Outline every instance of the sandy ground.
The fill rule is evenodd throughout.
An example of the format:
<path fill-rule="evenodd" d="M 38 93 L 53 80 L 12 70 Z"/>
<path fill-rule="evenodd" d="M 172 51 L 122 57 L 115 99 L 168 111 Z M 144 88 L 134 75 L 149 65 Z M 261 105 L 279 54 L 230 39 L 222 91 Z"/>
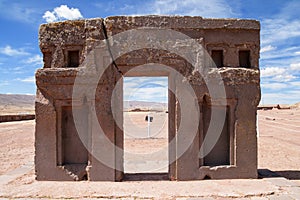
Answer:
<path fill-rule="evenodd" d="M 293 109 L 291 110 L 281 110 L 273 109 L 275 110 L 264 111 L 262 110 L 258 112 L 258 127 L 259 131 L 258 146 L 258 165 L 260 169 L 268 169 L 275 172 L 280 175 L 289 179 L 291 179 L 300 184 L 300 110 Z"/>
<path fill-rule="evenodd" d="M 259 132 L 258 145 L 258 154 L 259 172 L 265 176 L 272 176 L 268 178 L 253 180 L 212 180 L 183 182 L 165 181 L 138 181 L 117 183 L 109 182 L 90 182 L 86 181 L 78 182 L 55 182 L 47 181 L 39 182 L 34 180 L 34 168 L 33 164 L 34 154 L 34 121 L 0 123 L 0 136 L 1 140 L 0 145 L 0 198 L 59 198 L 71 198 L 136 199 L 227 199 L 235 198 L 242 199 L 300 199 L 300 110 L 276 110 L 262 111 L 258 111 L 258 128 Z M 150 132 L 151 140 L 144 138 L 148 136 L 147 127 L 148 123 L 142 118 L 148 113 L 139 113 L 131 117 L 131 122 L 125 120 L 123 124 L 138 123 L 140 132 L 135 129 L 127 129 L 125 139 L 125 152 L 137 152 L 142 154 L 151 151 L 156 152 L 161 150 L 161 146 L 165 145 L 166 141 L 165 123 L 164 120 L 167 114 L 155 113 Z M 128 153 L 127 160 L 128 171 L 135 170 L 137 165 L 145 166 L 142 161 L 135 160 Z M 167 154 L 161 154 L 163 155 L 152 162 L 151 165 L 165 165 L 159 161 L 166 159 Z M 275 178 L 276 174 L 284 178 Z M 277 173 L 272 175 L 271 171 Z"/>
<path fill-rule="evenodd" d="M 34 149 L 34 126 L 35 124 L 33 120 L 28 121 L 0 123 L 0 166 L 1 164 L 0 171 L 1 175 L 14 170 L 19 167 L 25 164 L 29 163 L 33 163 Z"/>
<path fill-rule="evenodd" d="M 22 106 L 6 105 L 0 105 L 0 114 L 2 115 L 19 114 L 33 114 L 35 113 L 34 106 L 35 105 L 29 106 Z"/>
<path fill-rule="evenodd" d="M 125 137 L 124 144 L 124 173 L 168 173 L 168 114 L 164 112 L 124 112 L 124 133 Z M 153 122 L 149 122 L 145 120 L 145 116 L 149 116 L 153 118 Z"/>

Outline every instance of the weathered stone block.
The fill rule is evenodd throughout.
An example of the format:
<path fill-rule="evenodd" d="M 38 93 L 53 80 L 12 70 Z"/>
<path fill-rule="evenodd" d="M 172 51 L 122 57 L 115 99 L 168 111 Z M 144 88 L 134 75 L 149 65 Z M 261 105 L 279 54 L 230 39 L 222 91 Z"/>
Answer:
<path fill-rule="evenodd" d="M 260 25 L 258 21 L 234 19 L 206 19 L 201 17 L 177 16 L 115 16 L 113 17 L 60 22 L 41 25 L 39 33 L 40 48 L 44 58 L 44 67 L 36 72 L 37 93 L 36 108 L 36 147 L 35 163 L 37 180 L 81 180 L 104 181 L 119 181 L 123 179 L 123 142 L 124 138 L 123 125 L 123 94 L 122 81 L 124 76 L 168 76 L 169 82 L 169 173 L 169 180 L 182 180 L 236 178 L 257 178 L 257 168 L 256 108 L 260 99 L 259 50 L 260 46 Z"/>

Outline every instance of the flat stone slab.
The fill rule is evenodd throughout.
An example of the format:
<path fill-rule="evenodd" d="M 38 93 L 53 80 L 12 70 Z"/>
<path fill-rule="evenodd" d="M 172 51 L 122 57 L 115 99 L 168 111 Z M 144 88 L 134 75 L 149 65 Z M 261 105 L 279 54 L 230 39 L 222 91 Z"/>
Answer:
<path fill-rule="evenodd" d="M 182 200 L 221 199 L 239 199 L 256 200 L 279 199 L 299 199 L 300 195 L 300 186 L 294 186 L 292 182 L 282 178 L 269 178 L 265 179 L 247 180 L 242 179 L 230 180 L 216 180 L 194 181 L 182 181 L 178 182 L 172 181 L 142 181 L 114 182 L 91 182 L 87 181 L 81 182 L 68 182 L 46 181 L 31 181 L 24 183 L 21 179 L 21 184 L 19 183 L 20 179 L 13 181 L 6 185 L 2 185 L 0 191 L 0 199 L 10 199 L 14 198 L 23 199 L 83 199 L 140 199 L 178 199 Z M 25 182 L 28 181 L 28 173 L 25 177 Z M 29 175 L 29 179 L 33 179 L 33 175 Z M 281 184 L 285 182 L 284 186 L 277 186 Z"/>
<path fill-rule="evenodd" d="M 29 169 L 30 165 L 28 164 L 0 176 L 0 180 L 7 175 L 11 175 L 16 172 L 14 179 L 7 181 L 0 181 L 0 199 L 37 199 L 41 198 L 48 199 L 133 199 L 178 199 L 182 200 L 187 199 L 257 199 L 299 199 L 300 191 L 300 187 L 291 181 L 281 177 L 258 179 L 239 179 L 187 181 L 182 181 L 178 182 L 174 181 L 135 181 L 113 182 L 98 182 L 82 181 L 78 182 L 68 181 L 63 182 L 57 181 L 36 181 L 34 178 L 34 170 L 22 170 L 25 168 Z"/>
<path fill-rule="evenodd" d="M 269 196 L 282 194 L 280 187 L 270 181 L 272 178 L 268 179 L 246 180 L 241 179 L 231 180 L 216 180 L 194 181 L 182 181 L 178 182 L 172 181 L 138 181 L 116 182 L 91 182 L 87 181 L 79 182 L 68 182 L 46 181 L 35 181 L 33 175 L 30 176 L 31 181 L 25 180 L 29 177 L 24 174 L 24 180 L 18 180 L 2 186 L 0 198 L 49 198 L 53 199 L 60 198 L 88 198 L 129 199 L 175 199 L 212 197 L 217 198 L 246 198 Z M 23 184 L 27 182 L 28 184 Z"/>

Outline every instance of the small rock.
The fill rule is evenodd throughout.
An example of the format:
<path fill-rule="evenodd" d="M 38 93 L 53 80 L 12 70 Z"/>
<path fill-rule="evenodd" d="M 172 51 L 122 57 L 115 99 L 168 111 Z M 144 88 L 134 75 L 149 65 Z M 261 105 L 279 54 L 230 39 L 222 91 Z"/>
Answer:
<path fill-rule="evenodd" d="M 269 120 L 275 121 L 275 118 L 266 117 L 266 118 L 264 119 Z"/>

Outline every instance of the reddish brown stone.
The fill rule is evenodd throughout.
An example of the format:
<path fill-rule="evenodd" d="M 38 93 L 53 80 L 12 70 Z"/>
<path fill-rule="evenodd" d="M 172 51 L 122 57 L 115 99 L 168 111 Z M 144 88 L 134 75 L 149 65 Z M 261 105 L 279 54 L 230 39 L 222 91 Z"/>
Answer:
<path fill-rule="evenodd" d="M 37 91 L 36 110 L 36 153 L 35 160 L 36 176 L 38 180 L 81 180 L 86 179 L 96 181 L 120 181 L 123 177 L 123 131 L 114 120 L 122 122 L 123 89 L 115 84 L 124 76 L 169 76 L 169 86 L 175 89 L 169 93 L 169 139 L 176 142 L 169 145 L 169 159 L 174 161 L 169 163 L 169 180 L 181 180 L 237 178 L 257 178 L 257 170 L 256 109 L 260 99 L 259 53 L 260 43 L 260 25 L 258 21 L 233 19 L 206 19 L 199 17 L 161 16 L 137 16 L 133 17 L 117 16 L 103 19 L 91 19 L 53 23 L 41 25 L 39 35 L 40 47 L 44 57 L 44 67 L 36 72 Z M 210 111 L 224 109 L 226 113 L 220 138 L 216 145 L 206 157 L 199 159 L 199 151 L 210 123 L 218 124 L 218 118 L 211 119 Z M 184 95 L 185 90 L 178 83 L 189 83 L 195 94 L 192 102 L 178 102 L 177 96 Z M 219 68 L 213 67 L 212 63 L 196 45 L 201 45 L 210 56 L 214 51 L 223 52 L 222 56 L 214 56 L 217 62 L 224 65 Z M 76 129 L 71 113 L 72 109 L 80 112 L 81 130 Z M 149 33 L 149 41 L 144 38 L 130 39 L 135 30 L 141 30 Z M 194 137 L 190 127 L 178 133 L 180 123 L 185 120 L 191 126 L 198 126 Z M 212 88 L 220 87 L 224 85 L 225 97 L 214 98 Z M 162 41 L 152 40 L 160 30 L 164 30 L 171 35 L 161 35 L 162 38 L 170 38 Z M 181 74 L 185 79 L 176 79 L 172 72 L 158 64 L 168 66 Z M 188 115 L 194 111 L 192 105 L 197 105 L 199 109 L 199 121 Z M 174 41 L 172 31 L 183 34 L 192 40 L 178 38 Z M 157 63 L 144 66 L 134 72 L 129 70 L 148 63 Z M 79 91 L 78 95 L 74 97 L 74 87 L 75 81 Z M 76 138 L 77 132 L 84 132 L 84 138 Z M 133 30 L 127 33 L 126 38 L 118 38 L 119 34 Z M 143 44 L 145 48 L 136 49 L 135 43 Z M 103 133 L 97 132 L 97 123 L 102 127 Z M 150 47 L 158 42 L 162 49 Z M 112 93 L 117 93 L 117 98 L 111 102 Z M 188 60 L 181 55 L 190 55 L 192 59 Z M 184 108 L 191 111 L 187 113 L 181 113 Z M 79 75 L 86 78 L 77 80 Z M 193 141 L 186 142 L 191 136 Z M 181 148 L 185 150 L 179 155 Z M 113 37 L 105 41 L 106 37 Z"/>

